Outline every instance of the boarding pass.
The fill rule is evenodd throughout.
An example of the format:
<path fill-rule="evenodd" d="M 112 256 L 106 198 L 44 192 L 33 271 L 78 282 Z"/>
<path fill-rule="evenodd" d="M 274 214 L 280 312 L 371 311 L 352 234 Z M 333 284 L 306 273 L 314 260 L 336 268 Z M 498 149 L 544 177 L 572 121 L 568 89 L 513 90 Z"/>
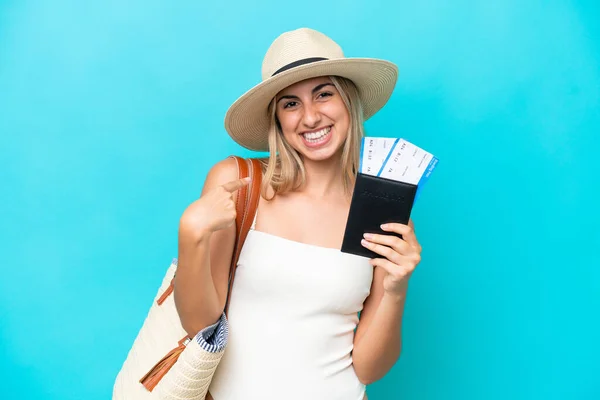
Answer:
<path fill-rule="evenodd" d="M 365 137 L 362 141 L 359 171 L 364 174 L 375 176 L 417 185 L 417 196 L 422 187 L 428 179 L 438 163 L 439 159 L 432 154 L 401 138 L 371 137 Z"/>

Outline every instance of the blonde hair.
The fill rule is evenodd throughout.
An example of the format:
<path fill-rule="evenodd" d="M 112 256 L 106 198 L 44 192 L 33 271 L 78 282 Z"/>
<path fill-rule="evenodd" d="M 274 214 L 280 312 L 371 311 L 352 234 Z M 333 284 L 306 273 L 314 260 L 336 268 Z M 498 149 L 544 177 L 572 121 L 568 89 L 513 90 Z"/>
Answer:
<path fill-rule="evenodd" d="M 275 97 L 268 108 L 270 120 L 270 125 L 268 133 L 268 139 L 270 152 L 268 160 L 264 160 L 265 174 L 261 188 L 263 197 L 267 198 L 268 188 L 272 187 L 274 192 L 272 198 L 276 195 L 297 189 L 306 182 L 306 172 L 302 161 L 297 151 L 291 147 L 284 137 L 276 117 L 276 101 Z M 337 76 L 329 76 L 340 95 L 349 113 L 350 119 L 349 131 L 342 150 L 341 163 L 343 174 L 343 186 L 349 195 L 358 170 L 361 140 L 364 136 L 364 120 L 362 106 L 356 86 L 351 80 Z"/>

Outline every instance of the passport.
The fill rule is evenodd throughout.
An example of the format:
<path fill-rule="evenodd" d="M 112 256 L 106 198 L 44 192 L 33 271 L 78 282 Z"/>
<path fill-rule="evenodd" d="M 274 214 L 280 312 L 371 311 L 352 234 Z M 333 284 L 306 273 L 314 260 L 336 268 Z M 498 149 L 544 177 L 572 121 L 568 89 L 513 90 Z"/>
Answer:
<path fill-rule="evenodd" d="M 361 242 L 364 233 L 369 233 L 402 236 L 391 232 L 385 232 L 379 226 L 386 223 L 395 223 L 408 224 L 414 203 L 424 185 L 437 165 L 439 160 L 432 154 L 401 138 L 380 138 L 366 137 L 362 141 L 359 169 L 357 175 L 341 248 L 342 252 L 348 253 L 369 258 L 377 258 L 384 257 L 362 246 Z"/>

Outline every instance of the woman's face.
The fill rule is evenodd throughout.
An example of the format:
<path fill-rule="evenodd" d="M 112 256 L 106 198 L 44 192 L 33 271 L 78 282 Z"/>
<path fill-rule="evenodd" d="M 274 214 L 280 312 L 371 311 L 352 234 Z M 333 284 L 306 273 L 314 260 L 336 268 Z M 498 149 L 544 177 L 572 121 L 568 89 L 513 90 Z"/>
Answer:
<path fill-rule="evenodd" d="M 304 157 L 316 161 L 328 159 L 337 153 L 343 145 L 348 135 L 350 120 L 349 113 L 337 89 L 328 77 L 319 77 L 302 81 L 288 87 L 280 92 L 276 97 L 276 115 L 280 123 L 284 137 L 289 144 Z"/>

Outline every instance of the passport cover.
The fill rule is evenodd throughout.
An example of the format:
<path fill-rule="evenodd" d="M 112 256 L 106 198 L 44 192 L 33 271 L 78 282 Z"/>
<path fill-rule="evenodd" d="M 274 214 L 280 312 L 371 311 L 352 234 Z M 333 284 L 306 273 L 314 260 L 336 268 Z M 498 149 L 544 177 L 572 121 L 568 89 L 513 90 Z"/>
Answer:
<path fill-rule="evenodd" d="M 401 238 L 401 235 L 384 231 L 380 228 L 381 224 L 393 222 L 394 223 L 408 224 L 418 185 L 406 183 L 384 178 L 358 173 L 353 193 L 341 250 L 343 252 L 370 258 L 381 258 L 384 257 L 367 249 L 360 244 L 364 233 L 374 233 L 388 235 L 395 235 Z"/>

